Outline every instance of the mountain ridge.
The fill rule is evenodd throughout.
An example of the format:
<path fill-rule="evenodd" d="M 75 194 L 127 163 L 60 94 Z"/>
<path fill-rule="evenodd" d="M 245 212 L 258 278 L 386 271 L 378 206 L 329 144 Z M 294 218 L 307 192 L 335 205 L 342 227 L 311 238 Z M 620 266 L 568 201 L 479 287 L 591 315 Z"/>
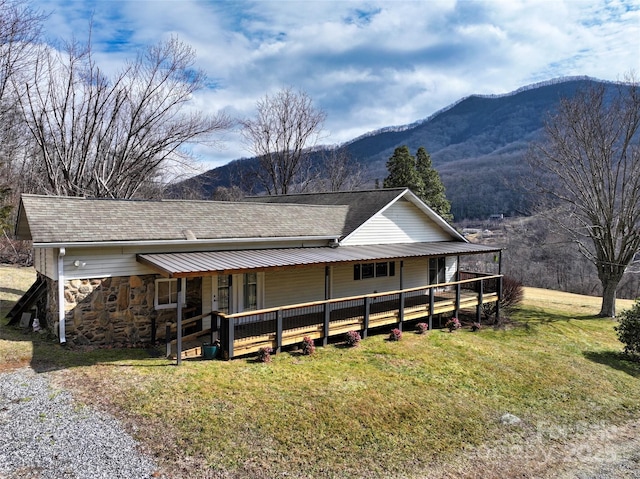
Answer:
<path fill-rule="evenodd" d="M 439 171 L 456 220 L 468 218 L 485 218 L 492 214 L 516 215 L 525 214 L 530 206 L 527 192 L 517 186 L 527 172 L 525 156 L 531 142 L 540 138 L 545 120 L 556 108 L 561 98 L 572 97 L 579 90 L 598 84 L 612 92 L 620 83 L 600 80 L 586 76 L 573 76 L 553 79 L 524 86 L 508 93 L 496 95 L 469 95 L 422 119 L 406 125 L 385 127 L 362 135 L 339 145 L 315 147 L 315 155 L 337 150 L 346 152 L 365 172 L 366 186 L 372 186 L 377 181 L 381 184 L 386 174 L 386 162 L 397 146 L 407 145 L 413 154 L 422 145 L 430 154 L 435 168 Z M 237 177 L 257 162 L 254 157 L 236 160 L 186 181 L 190 188 L 198 188 L 206 198 L 219 186 L 231 187 Z"/>

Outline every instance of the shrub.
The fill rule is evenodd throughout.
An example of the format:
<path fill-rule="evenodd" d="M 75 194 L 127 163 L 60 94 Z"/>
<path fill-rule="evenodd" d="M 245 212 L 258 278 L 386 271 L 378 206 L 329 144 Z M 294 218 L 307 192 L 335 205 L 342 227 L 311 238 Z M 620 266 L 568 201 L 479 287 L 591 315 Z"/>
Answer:
<path fill-rule="evenodd" d="M 393 328 L 389 336 L 389 340 L 394 341 L 400 341 L 402 337 L 402 332 L 400 329 L 396 328 Z"/>
<path fill-rule="evenodd" d="M 261 362 L 266 363 L 271 362 L 271 355 L 273 352 L 272 348 L 268 347 L 262 347 L 258 352 L 258 361 Z"/>
<path fill-rule="evenodd" d="M 452 332 L 456 330 L 461 328 L 461 324 L 459 320 L 455 317 L 452 317 L 445 325 L 445 327 L 448 328 L 450 332 Z"/>
<path fill-rule="evenodd" d="M 481 329 L 481 323 L 477 322 L 474 322 L 471 329 L 474 333 L 475 332 Z"/>
<path fill-rule="evenodd" d="M 304 336 L 301 347 L 303 355 L 310 355 L 314 353 L 315 351 L 315 347 L 314 340 L 308 336 Z"/>
<path fill-rule="evenodd" d="M 346 333 L 346 341 L 348 345 L 353 347 L 358 345 L 361 339 L 360 333 L 357 331 L 352 330 Z"/>
<path fill-rule="evenodd" d="M 419 334 L 425 334 L 428 330 L 428 324 L 423 322 L 421 322 L 416 325 L 416 332 Z"/>
<path fill-rule="evenodd" d="M 640 299 L 636 300 L 636 301 L 631 309 L 623 311 L 618 319 L 618 324 L 615 328 L 619 339 L 624 345 L 624 352 L 634 360 L 640 360 Z"/>
<path fill-rule="evenodd" d="M 522 283 L 513 277 L 508 276 L 504 276 L 502 280 L 502 295 L 499 303 L 501 313 L 506 312 L 507 313 L 517 307 L 522 302 L 524 295 L 524 291 Z M 484 304 L 482 308 L 485 316 L 487 318 L 493 317 L 495 322 L 497 302 L 491 302 L 493 303 Z"/>

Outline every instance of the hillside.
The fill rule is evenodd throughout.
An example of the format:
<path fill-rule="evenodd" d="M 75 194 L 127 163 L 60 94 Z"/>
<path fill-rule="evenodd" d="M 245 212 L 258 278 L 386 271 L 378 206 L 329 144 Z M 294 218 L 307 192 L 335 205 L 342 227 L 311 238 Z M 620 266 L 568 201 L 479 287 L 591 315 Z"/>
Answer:
<path fill-rule="evenodd" d="M 61 347 L 45 335 L 6 327 L 0 327 L 0 361 L 4 414 L 0 429 L 9 446 L 0 451 L 0 477 L 55 477 L 61 463 L 70 472 L 104 468 L 118 458 L 120 474 L 94 474 L 101 477 L 275 477 L 340 478 L 426 477 L 431 478 L 634 477 L 617 473 L 638 470 L 640 365 L 623 356 L 611 320 L 596 318 L 598 298 L 525 287 L 524 301 L 502 328 L 485 327 L 473 333 L 468 325 L 453 333 L 441 329 L 417 335 L 407 326 L 401 341 L 388 341 L 384 334 L 370 336 L 353 349 L 339 343 L 317 348 L 311 357 L 296 351 L 278 353 L 268 365 L 244 358 L 231 361 L 189 360 L 178 368 L 154 349 L 98 349 Z M 109 432 L 113 423 L 105 420 L 104 413 L 116 418 L 158 465 L 145 474 L 122 473 L 129 464 L 143 464 L 136 456 L 119 454 L 133 443 Z M 0 301 L 14 302 L 13 295 L 28 288 L 34 269 L 0 267 Z M 51 381 L 50 386 L 34 389 L 34 382 Z M 632 301 L 618 301 L 619 309 L 631 307 Z"/>
<path fill-rule="evenodd" d="M 502 213 L 509 216 L 527 212 L 527 197 L 520 185 L 520 179 L 527 170 L 524 157 L 530 142 L 539 137 L 546 117 L 552 112 L 562 97 L 571 97 L 578 90 L 598 81 L 584 77 L 563 79 L 527 86 L 508 94 L 488 96 L 473 95 L 465 98 L 423 120 L 402 127 L 390 127 L 364 135 L 340 146 L 362 165 L 370 187 L 377 178 L 381 182 L 387 174 L 385 164 L 397 146 L 408 145 L 413 154 L 420 145 L 425 147 L 432 156 L 433 164 L 440 173 L 456 220 L 467 218 L 484 218 L 494 213 Z M 200 189 L 207 198 L 217 186 L 230 186 L 245 168 L 255 160 L 247 159 L 232 162 L 189 181 L 189 187 Z M 604 83 L 607 88 L 616 88 L 614 83 Z"/>

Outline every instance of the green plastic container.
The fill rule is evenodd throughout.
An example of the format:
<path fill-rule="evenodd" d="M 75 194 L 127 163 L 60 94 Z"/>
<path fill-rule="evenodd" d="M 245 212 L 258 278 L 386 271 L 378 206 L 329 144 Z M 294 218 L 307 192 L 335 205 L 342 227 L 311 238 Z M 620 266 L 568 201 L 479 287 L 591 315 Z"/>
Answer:
<path fill-rule="evenodd" d="M 217 345 L 213 345 L 208 343 L 204 343 L 202 347 L 202 352 L 204 359 L 215 359 L 218 353 L 218 349 L 219 349 Z"/>

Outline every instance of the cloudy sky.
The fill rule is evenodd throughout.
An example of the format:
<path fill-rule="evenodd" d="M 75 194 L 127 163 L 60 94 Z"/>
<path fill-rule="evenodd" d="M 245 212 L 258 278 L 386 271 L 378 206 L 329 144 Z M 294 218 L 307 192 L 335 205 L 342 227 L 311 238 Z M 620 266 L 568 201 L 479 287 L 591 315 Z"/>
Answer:
<path fill-rule="evenodd" d="M 480 0 L 364 1 L 331 0 L 317 1 L 114 0 L 36 0 L 33 5 L 51 14 L 44 28 L 50 41 L 87 39 L 91 17 L 94 53 L 102 69 L 114 71 L 141 48 L 175 35 L 197 51 L 197 66 L 208 74 L 208 88 L 193 99 L 199 108 L 212 112 L 223 110 L 236 117 L 252 116 L 257 100 L 286 86 L 305 91 L 327 115 L 323 144 L 338 144 L 383 127 L 415 122 L 470 94 L 504 94 L 526 85 L 565 76 L 585 75 L 606 80 L 621 80 L 631 70 L 640 75 L 640 0 Z M 250 155 L 233 131 L 225 136 L 225 149 L 193 149 L 208 169 L 238 158 Z"/>

